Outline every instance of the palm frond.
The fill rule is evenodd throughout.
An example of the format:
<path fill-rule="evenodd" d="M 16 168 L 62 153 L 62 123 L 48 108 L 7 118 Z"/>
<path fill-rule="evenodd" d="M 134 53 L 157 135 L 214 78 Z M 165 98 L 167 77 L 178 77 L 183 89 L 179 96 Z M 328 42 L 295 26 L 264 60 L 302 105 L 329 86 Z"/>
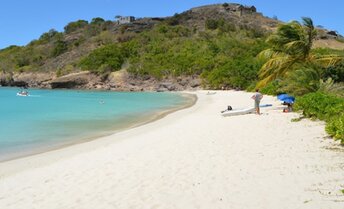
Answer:
<path fill-rule="evenodd" d="M 274 57 L 279 56 L 280 52 L 276 52 L 275 50 L 271 49 L 267 49 L 262 51 L 257 55 L 257 58 L 260 60 L 267 60 Z"/>
<path fill-rule="evenodd" d="M 260 70 L 259 75 L 260 78 L 264 78 L 271 74 L 274 74 L 275 77 L 279 76 L 283 76 L 286 72 L 286 71 L 291 69 L 289 68 L 295 63 L 297 59 L 294 57 L 286 55 L 282 56 L 278 56 L 270 59 L 262 66 Z"/>
<path fill-rule="evenodd" d="M 261 80 L 257 83 L 256 88 L 262 88 L 266 86 L 267 84 L 273 80 L 274 80 L 272 77 L 272 75 L 269 76 Z"/>
<path fill-rule="evenodd" d="M 315 56 L 311 58 L 315 59 L 313 60 L 322 66 L 324 67 L 328 67 L 333 66 L 343 61 L 344 59 L 344 57 L 343 56 L 333 55 L 324 55 L 320 56 Z"/>
<path fill-rule="evenodd" d="M 300 54 L 304 55 L 304 53 L 307 47 L 307 43 L 305 41 L 301 40 L 296 40 L 298 41 L 292 41 L 284 45 L 286 49 L 287 52 L 291 54 Z"/>
<path fill-rule="evenodd" d="M 302 95 L 307 93 L 316 91 L 319 89 L 320 73 L 317 69 L 306 67 L 300 67 L 300 68 L 289 74 L 289 75 L 283 83 L 284 88 L 282 88 L 284 91 L 292 93 L 294 95 Z"/>
<path fill-rule="evenodd" d="M 283 78 L 287 77 L 292 80 L 300 80 L 300 82 L 296 82 L 300 93 L 305 92 L 319 88 L 320 79 L 318 70 L 319 66 L 326 67 L 333 66 L 344 60 L 344 57 L 335 55 L 315 55 L 311 53 L 311 50 L 316 33 L 312 19 L 304 16 L 302 23 L 295 21 L 285 24 L 279 25 L 277 31 L 266 40 L 272 45 L 273 48 L 262 51 L 258 56 L 259 59 L 266 61 L 261 68 L 259 72 L 259 77 L 261 80 L 258 84 L 258 86 L 264 86 L 269 82 L 277 78 Z M 288 72 L 294 76 L 288 77 Z M 297 73 L 293 73 L 298 67 Z M 305 86 L 301 88 L 302 84 Z"/>
<path fill-rule="evenodd" d="M 297 60 L 293 57 L 289 56 L 281 56 L 270 59 L 261 67 L 261 69 L 259 73 L 259 78 L 262 80 L 258 84 L 259 87 L 264 86 L 268 83 L 280 77 L 285 77 L 286 73 L 291 70 L 293 65 L 296 61 Z"/>
<path fill-rule="evenodd" d="M 308 17 L 302 17 L 303 23 L 304 26 L 312 30 L 314 29 L 314 25 L 312 19 Z"/>
<path fill-rule="evenodd" d="M 333 78 L 329 78 L 325 81 L 321 80 L 320 81 L 319 91 L 327 93 L 334 94 L 341 97 L 344 97 L 344 83 L 336 83 L 331 79 Z"/>

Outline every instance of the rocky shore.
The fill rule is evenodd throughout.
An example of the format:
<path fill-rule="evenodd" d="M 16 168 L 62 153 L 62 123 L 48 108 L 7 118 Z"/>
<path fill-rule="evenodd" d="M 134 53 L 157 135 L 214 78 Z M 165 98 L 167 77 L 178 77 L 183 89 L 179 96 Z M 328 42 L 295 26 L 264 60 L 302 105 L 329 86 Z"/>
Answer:
<path fill-rule="evenodd" d="M 125 91 L 169 91 L 192 90 L 197 90 L 201 88 L 201 79 L 197 77 L 186 77 L 170 78 L 159 80 L 148 76 L 146 77 L 138 77 L 131 75 L 126 70 L 122 70 L 115 72 L 113 72 L 105 76 L 99 75 L 86 71 L 73 73 L 59 77 L 57 77 L 55 73 L 47 72 L 49 73 L 8 73 L 0 72 L 0 86 L 23 87 L 35 88 L 58 89 L 97 89 L 102 90 Z"/>

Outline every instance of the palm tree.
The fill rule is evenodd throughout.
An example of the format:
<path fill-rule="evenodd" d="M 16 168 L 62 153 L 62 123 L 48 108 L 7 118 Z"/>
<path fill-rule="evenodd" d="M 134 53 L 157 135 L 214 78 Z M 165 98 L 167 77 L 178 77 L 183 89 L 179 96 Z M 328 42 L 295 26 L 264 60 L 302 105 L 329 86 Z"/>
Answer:
<path fill-rule="evenodd" d="M 298 66 L 296 70 L 293 71 L 286 79 L 282 81 L 282 91 L 287 92 L 291 92 L 296 96 L 300 96 L 311 92 L 315 92 L 319 90 L 320 86 L 321 76 L 320 68 L 315 67 L 311 66 Z"/>
<path fill-rule="evenodd" d="M 258 57 L 266 62 L 261 68 L 259 74 L 260 81 L 257 86 L 259 87 L 263 87 L 268 83 L 278 78 L 282 78 L 292 71 L 298 66 L 303 65 L 312 65 L 316 64 L 326 67 L 334 65 L 344 58 L 336 55 L 321 55 L 313 54 L 311 50 L 317 33 L 315 29 L 311 18 L 303 17 L 303 25 L 297 21 L 293 21 L 289 23 L 280 25 L 275 33 L 270 36 L 267 41 L 272 47 L 261 52 Z"/>

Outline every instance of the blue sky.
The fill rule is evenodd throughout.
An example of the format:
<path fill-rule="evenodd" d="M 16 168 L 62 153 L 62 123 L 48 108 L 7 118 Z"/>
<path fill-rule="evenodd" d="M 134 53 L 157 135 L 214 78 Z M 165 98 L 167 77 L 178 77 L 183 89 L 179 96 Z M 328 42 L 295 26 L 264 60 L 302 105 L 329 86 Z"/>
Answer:
<path fill-rule="evenodd" d="M 207 0 L 133 0 L 128 1 L 110 0 L 20 0 L 0 0 L 1 5 L 0 10 L 0 49 L 12 45 L 25 45 L 34 39 L 37 39 L 43 33 L 53 28 L 59 31 L 63 31 L 63 27 L 70 22 L 81 19 L 90 20 L 95 17 L 101 17 L 107 20 L 113 20 L 115 15 L 132 15 L 138 17 L 155 17 L 170 16 L 176 13 L 179 13 L 196 6 L 217 3 L 223 3 L 227 1 Z M 343 26 L 344 13 L 340 11 L 344 8 L 344 0 L 329 0 L 325 1 L 315 0 L 236 0 L 231 2 L 240 3 L 246 5 L 253 5 L 257 7 L 258 11 L 269 17 L 276 16 L 282 21 L 299 20 L 304 16 L 311 17 L 316 25 L 321 25 L 328 29 L 337 31 L 344 35 L 344 24 Z"/>

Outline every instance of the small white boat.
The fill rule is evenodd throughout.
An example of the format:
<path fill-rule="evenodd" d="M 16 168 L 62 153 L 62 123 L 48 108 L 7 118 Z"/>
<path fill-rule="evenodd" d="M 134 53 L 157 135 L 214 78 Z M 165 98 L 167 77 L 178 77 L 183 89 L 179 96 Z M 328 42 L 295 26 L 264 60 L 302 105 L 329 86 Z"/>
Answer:
<path fill-rule="evenodd" d="M 209 92 L 209 91 L 205 94 L 208 95 L 213 95 L 217 93 L 215 92 Z"/>
<path fill-rule="evenodd" d="M 17 96 L 29 96 L 29 95 L 28 91 L 21 91 L 17 93 Z"/>
<path fill-rule="evenodd" d="M 235 109 L 227 111 L 223 113 L 222 112 L 222 116 L 231 116 L 240 115 L 247 114 L 255 112 L 255 108 L 245 108 L 243 109 Z"/>

